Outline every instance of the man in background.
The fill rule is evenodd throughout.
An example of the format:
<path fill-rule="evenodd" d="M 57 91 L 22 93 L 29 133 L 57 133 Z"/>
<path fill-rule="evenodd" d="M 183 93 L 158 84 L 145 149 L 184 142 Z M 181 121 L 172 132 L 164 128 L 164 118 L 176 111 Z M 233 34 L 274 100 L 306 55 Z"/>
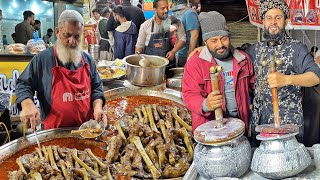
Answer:
<path fill-rule="evenodd" d="M 123 0 L 123 3 L 120 5 L 123 7 L 125 14 L 125 16 L 128 21 L 132 21 L 136 26 L 139 32 L 140 26 L 145 20 L 144 14 L 142 10 L 143 9 L 137 8 L 139 7 L 133 6 L 130 2 L 130 0 Z M 114 31 L 119 24 L 115 20 L 113 14 L 111 14 L 106 28 L 107 31 Z"/>
<path fill-rule="evenodd" d="M 20 23 L 15 26 L 15 32 L 16 38 L 15 42 L 17 43 L 21 43 L 26 45 L 28 41 L 29 40 L 34 38 L 33 34 L 34 30 L 32 26 L 33 26 L 35 22 L 34 19 L 34 13 L 31 11 L 24 11 L 23 15 L 24 17 L 24 21 Z"/>
<path fill-rule="evenodd" d="M 92 11 L 93 17 L 91 17 L 87 23 L 88 24 L 98 24 L 99 22 L 102 18 L 100 15 L 100 11 L 97 9 L 93 9 Z"/>
<path fill-rule="evenodd" d="M 51 43 L 51 38 L 53 34 L 53 31 L 50 27 L 47 31 L 47 33 L 44 37 L 43 35 L 43 39 L 46 45 L 46 47 L 49 47 L 52 42 Z"/>
<path fill-rule="evenodd" d="M 35 20 L 34 26 L 32 27 L 34 27 L 34 31 L 37 32 L 38 38 L 41 38 L 41 22 L 39 20 Z"/>
<path fill-rule="evenodd" d="M 107 24 L 110 14 L 110 12 L 109 7 L 105 7 L 102 11 L 101 13 L 102 17 L 102 21 L 101 19 L 99 23 L 100 41 L 100 51 L 109 51 L 111 46 L 109 40 L 109 33 L 106 29 Z"/>
<path fill-rule="evenodd" d="M 174 13 L 175 17 L 179 19 L 182 23 L 184 26 L 186 34 L 186 42 L 182 48 L 176 53 L 176 61 L 177 67 L 184 67 L 185 64 L 187 60 L 188 54 L 194 50 L 198 45 L 198 41 L 200 28 L 198 16 L 197 12 L 193 9 L 188 7 L 187 4 L 187 0 L 178 0 L 175 4 L 174 8 L 175 8 L 176 12 Z"/>

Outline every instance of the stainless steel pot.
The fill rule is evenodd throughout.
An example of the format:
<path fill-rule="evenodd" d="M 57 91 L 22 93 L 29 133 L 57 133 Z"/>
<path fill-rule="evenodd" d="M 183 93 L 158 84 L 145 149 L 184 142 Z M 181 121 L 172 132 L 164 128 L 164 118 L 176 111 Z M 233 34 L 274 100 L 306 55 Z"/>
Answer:
<path fill-rule="evenodd" d="M 153 86 L 158 85 L 164 82 L 165 69 L 167 64 L 170 62 L 165 58 L 158 56 L 144 55 L 146 58 L 150 60 L 153 66 L 151 67 L 141 67 L 138 62 L 142 59 L 140 55 L 131 55 L 124 58 L 124 59 L 127 65 L 126 71 L 127 75 L 127 80 L 132 84 L 138 86 Z"/>
<path fill-rule="evenodd" d="M 182 85 L 182 79 L 184 71 L 184 68 L 178 67 L 180 68 L 171 68 L 170 71 L 171 71 L 175 74 L 174 75 L 172 78 L 168 78 L 167 81 L 167 87 L 170 88 L 171 88 L 181 91 Z"/>
<path fill-rule="evenodd" d="M 252 153 L 251 152 L 251 147 L 249 142 L 246 137 L 242 135 L 239 137 L 232 140 L 228 143 L 224 144 L 225 145 L 216 146 L 197 144 L 195 148 L 194 155 L 194 161 L 195 167 L 198 173 L 203 177 L 207 179 L 211 179 L 217 177 L 239 177 L 246 172 L 250 165 Z"/>
<path fill-rule="evenodd" d="M 272 138 L 268 140 L 262 140 L 260 146 L 255 150 L 252 161 L 251 167 L 252 171 L 256 172 L 258 174 L 266 178 L 280 179 L 293 176 L 301 172 L 311 164 L 311 158 L 307 150 L 304 145 L 298 142 L 294 135 L 286 135 L 279 138 Z"/>
<path fill-rule="evenodd" d="M 94 44 L 90 44 L 88 47 L 88 53 L 92 56 L 94 60 L 99 60 L 100 58 L 100 45 Z"/>

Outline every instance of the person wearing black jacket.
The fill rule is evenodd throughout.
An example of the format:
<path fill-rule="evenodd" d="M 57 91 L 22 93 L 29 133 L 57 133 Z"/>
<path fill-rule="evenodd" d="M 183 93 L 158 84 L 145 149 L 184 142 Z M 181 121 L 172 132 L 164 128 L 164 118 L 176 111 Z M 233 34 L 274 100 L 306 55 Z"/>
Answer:
<path fill-rule="evenodd" d="M 144 14 L 142 10 L 143 9 L 138 8 L 138 7 L 131 5 L 130 0 L 123 0 L 123 3 L 120 5 L 123 7 L 125 14 L 125 16 L 128 21 L 131 21 L 136 25 L 138 32 L 140 28 L 140 26 L 145 20 Z M 119 22 L 116 22 L 112 13 L 111 12 L 106 28 L 107 31 L 114 31 L 119 24 L 120 26 Z"/>

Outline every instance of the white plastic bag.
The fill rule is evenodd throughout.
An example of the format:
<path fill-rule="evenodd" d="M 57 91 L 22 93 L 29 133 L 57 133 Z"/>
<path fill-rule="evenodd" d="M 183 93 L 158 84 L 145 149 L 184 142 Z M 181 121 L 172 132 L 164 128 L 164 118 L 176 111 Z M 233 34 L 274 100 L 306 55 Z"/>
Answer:
<path fill-rule="evenodd" d="M 37 54 L 37 53 L 46 49 L 45 42 L 40 38 L 36 39 L 30 39 L 27 43 L 28 51 L 32 54 Z"/>

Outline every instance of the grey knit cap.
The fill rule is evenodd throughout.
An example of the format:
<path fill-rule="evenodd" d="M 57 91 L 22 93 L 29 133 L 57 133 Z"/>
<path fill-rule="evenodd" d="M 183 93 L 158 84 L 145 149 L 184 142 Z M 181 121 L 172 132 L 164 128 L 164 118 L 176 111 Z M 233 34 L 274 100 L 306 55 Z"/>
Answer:
<path fill-rule="evenodd" d="M 59 23 L 67 21 L 75 21 L 79 22 L 83 25 L 84 25 L 84 21 L 82 15 L 78 12 L 74 10 L 66 10 L 62 12 L 58 20 L 58 24 Z"/>
<path fill-rule="evenodd" d="M 177 4 L 187 4 L 187 0 L 178 0 L 174 3 Z"/>
<path fill-rule="evenodd" d="M 286 16 L 286 18 L 289 18 L 289 8 L 287 4 L 284 0 L 263 0 L 265 1 L 260 1 L 259 6 L 259 16 L 262 21 L 264 18 L 265 13 L 270 10 L 274 8 L 281 9 Z"/>
<path fill-rule="evenodd" d="M 226 21 L 224 16 L 218 12 L 216 11 L 211 11 L 209 12 L 201 12 L 199 15 L 199 21 L 201 26 L 202 36 L 203 41 L 205 41 L 210 38 L 217 36 L 230 36 L 230 33 L 226 25 Z"/>

